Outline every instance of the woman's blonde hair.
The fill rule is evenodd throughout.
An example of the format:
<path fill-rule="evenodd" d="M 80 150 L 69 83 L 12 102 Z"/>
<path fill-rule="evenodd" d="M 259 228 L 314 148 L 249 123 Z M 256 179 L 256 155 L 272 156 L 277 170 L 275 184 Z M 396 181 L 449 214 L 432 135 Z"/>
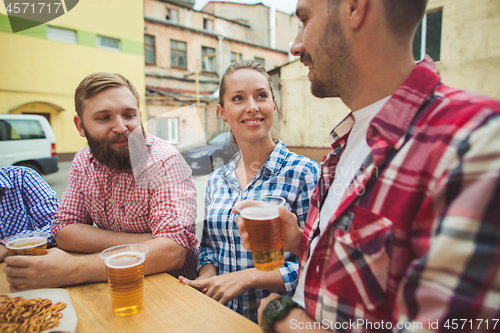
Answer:
<path fill-rule="evenodd" d="M 254 60 L 240 60 L 240 61 L 232 63 L 226 70 L 224 74 L 221 79 L 219 87 L 219 103 L 223 109 L 224 105 L 224 96 L 227 90 L 226 81 L 227 77 L 232 74 L 241 69 L 252 69 L 262 74 L 267 79 L 271 93 L 273 102 L 276 101 L 273 89 L 272 79 L 271 78 L 263 66 Z M 278 107 L 276 106 L 278 116 L 274 119 L 273 127 L 271 131 L 271 136 L 273 141 L 279 140 L 280 122 L 281 115 Z M 229 126 L 228 126 L 223 123 L 224 127 L 226 127 L 231 133 L 231 143 L 236 144 L 234 136 Z M 217 119 L 221 122 L 220 118 Z"/>

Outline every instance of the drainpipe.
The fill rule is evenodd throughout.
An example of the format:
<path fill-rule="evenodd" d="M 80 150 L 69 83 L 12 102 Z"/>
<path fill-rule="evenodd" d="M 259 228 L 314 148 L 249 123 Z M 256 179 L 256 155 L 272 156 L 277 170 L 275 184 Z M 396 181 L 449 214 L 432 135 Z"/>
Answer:
<path fill-rule="evenodd" d="M 223 36 L 219 35 L 218 34 L 219 47 L 218 45 L 219 49 L 218 52 L 219 66 L 218 70 L 219 80 L 221 79 L 223 74 L 222 57 L 222 42 L 224 38 Z"/>
<path fill-rule="evenodd" d="M 270 48 L 275 49 L 276 49 L 276 11 L 275 4 L 271 3 L 270 7 L 269 18 L 270 41 Z"/>

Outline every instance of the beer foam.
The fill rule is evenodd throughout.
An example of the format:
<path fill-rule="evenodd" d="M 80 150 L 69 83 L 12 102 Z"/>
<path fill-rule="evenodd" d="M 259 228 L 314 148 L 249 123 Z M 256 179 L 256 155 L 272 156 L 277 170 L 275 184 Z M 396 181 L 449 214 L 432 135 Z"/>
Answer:
<path fill-rule="evenodd" d="M 106 266 L 112 268 L 117 269 L 121 269 L 133 267 L 138 265 L 145 261 L 145 254 L 143 253 L 132 251 L 126 251 L 128 252 L 123 252 L 112 255 L 105 259 Z"/>
<path fill-rule="evenodd" d="M 270 220 L 275 219 L 279 217 L 279 212 L 278 207 L 274 206 L 269 206 L 265 207 L 261 206 L 252 206 L 243 209 L 240 214 L 243 218 L 251 220 Z"/>
<path fill-rule="evenodd" d="M 47 239 L 44 237 L 28 237 L 30 238 L 26 238 L 16 239 L 11 241 L 6 244 L 6 247 L 10 249 L 17 250 L 27 249 L 36 247 L 47 242 Z"/>

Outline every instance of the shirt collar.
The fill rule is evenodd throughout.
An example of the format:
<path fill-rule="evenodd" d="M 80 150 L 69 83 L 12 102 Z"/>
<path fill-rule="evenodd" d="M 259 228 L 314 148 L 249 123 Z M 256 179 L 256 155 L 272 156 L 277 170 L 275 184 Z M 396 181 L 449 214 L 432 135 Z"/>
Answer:
<path fill-rule="evenodd" d="M 285 145 L 279 140 L 268 158 L 263 166 L 265 168 L 274 174 L 278 173 L 281 169 L 284 162 L 289 152 Z M 235 172 L 236 166 L 241 157 L 241 152 L 238 152 L 227 164 L 222 167 L 222 174 L 227 180 L 231 174 Z"/>
<path fill-rule="evenodd" d="M 372 121 L 371 126 L 377 131 L 379 135 L 397 149 L 401 147 L 404 142 L 404 137 L 417 113 L 424 102 L 433 92 L 440 81 L 440 77 L 437 73 L 437 66 L 427 55 L 423 60 L 419 62 L 405 82 L 401 85 Z"/>
<path fill-rule="evenodd" d="M 404 141 L 404 136 L 421 105 L 432 93 L 441 80 L 437 72 L 437 66 L 427 55 L 422 61 L 418 62 L 415 68 L 407 79 L 397 90 L 373 119 L 370 124 L 376 132 L 398 150 Z M 354 124 L 354 119 L 351 112 L 334 128 L 330 134 L 330 139 L 332 147 L 335 151 L 341 149 L 345 145 L 348 136 Z"/>

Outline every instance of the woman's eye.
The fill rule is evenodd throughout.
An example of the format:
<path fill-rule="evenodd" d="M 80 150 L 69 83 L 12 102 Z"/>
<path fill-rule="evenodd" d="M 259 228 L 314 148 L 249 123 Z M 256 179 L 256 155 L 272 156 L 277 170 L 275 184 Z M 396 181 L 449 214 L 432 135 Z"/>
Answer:
<path fill-rule="evenodd" d="M 239 101 L 242 99 L 241 96 L 234 96 L 232 99 L 232 101 L 236 101 L 234 102 Z"/>
<path fill-rule="evenodd" d="M 260 98 L 264 98 L 264 99 L 268 97 L 267 93 L 262 93 L 257 96 Z"/>

